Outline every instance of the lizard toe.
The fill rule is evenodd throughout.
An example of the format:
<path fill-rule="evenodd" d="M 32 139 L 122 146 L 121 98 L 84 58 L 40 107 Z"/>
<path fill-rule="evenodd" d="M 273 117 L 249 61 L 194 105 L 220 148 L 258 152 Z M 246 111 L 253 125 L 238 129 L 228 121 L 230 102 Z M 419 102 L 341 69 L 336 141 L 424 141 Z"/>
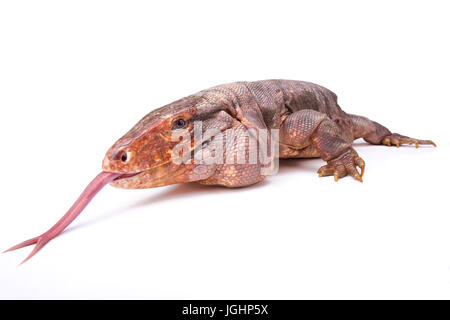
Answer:
<path fill-rule="evenodd" d="M 384 145 L 389 146 L 396 145 L 394 146 L 399 147 L 406 144 L 411 145 L 415 145 L 416 148 L 419 148 L 420 145 L 432 145 L 436 148 L 436 144 L 433 141 L 429 140 L 424 140 L 412 138 L 395 133 L 384 137 L 381 143 Z"/>

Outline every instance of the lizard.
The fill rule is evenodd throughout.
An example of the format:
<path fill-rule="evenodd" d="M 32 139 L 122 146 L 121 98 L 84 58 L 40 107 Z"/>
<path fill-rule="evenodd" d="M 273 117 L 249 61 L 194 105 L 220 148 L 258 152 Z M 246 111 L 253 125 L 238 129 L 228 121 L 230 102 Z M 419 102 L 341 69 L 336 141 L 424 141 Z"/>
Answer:
<path fill-rule="evenodd" d="M 352 147 L 352 141 L 361 138 L 372 145 L 399 146 L 405 144 L 437 146 L 433 141 L 417 139 L 392 132 L 382 125 L 365 117 L 344 112 L 338 104 L 336 94 L 320 85 L 302 81 L 274 79 L 250 82 L 236 82 L 216 86 L 188 96 L 150 112 L 108 149 L 101 166 L 103 171 L 95 177 L 68 211 L 53 227 L 39 236 L 23 242 L 5 251 L 10 251 L 34 244 L 33 250 L 22 263 L 28 260 L 47 243 L 62 232 L 82 211 L 99 190 L 108 184 L 118 188 L 137 189 L 160 187 L 180 183 L 195 182 L 207 185 L 219 185 L 232 188 L 248 186 L 262 181 L 272 173 L 263 170 L 268 164 L 259 157 L 260 150 L 265 143 L 271 146 L 277 145 L 277 149 L 268 155 L 269 160 L 296 158 L 320 158 L 327 162 L 317 171 L 320 177 L 333 176 L 335 181 L 349 175 L 362 183 L 366 163 Z M 199 122 L 201 132 L 211 130 L 216 133 L 196 139 Z M 265 139 L 257 135 L 258 131 L 270 130 Z M 243 162 L 236 161 L 236 154 L 243 150 Z M 221 154 L 218 147 L 223 147 L 227 156 Z M 222 161 L 226 157 L 231 154 L 231 161 Z M 277 132 L 277 139 L 273 138 L 272 132 Z M 179 161 L 181 157 L 187 157 L 187 161 Z M 220 134 L 227 132 L 225 139 Z M 250 163 L 249 158 L 257 160 Z"/>

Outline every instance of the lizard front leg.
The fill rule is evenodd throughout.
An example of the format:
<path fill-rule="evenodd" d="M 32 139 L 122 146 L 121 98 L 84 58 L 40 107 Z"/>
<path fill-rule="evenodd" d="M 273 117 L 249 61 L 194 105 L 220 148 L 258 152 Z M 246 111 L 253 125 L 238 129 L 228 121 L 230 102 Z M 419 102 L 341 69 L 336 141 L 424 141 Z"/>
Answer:
<path fill-rule="evenodd" d="M 342 129 L 325 114 L 312 110 L 308 109 L 298 111 L 286 117 L 280 129 L 280 158 L 300 158 L 319 157 L 328 162 L 327 165 L 322 166 L 318 171 L 320 177 L 325 176 L 334 176 L 335 181 L 349 174 L 362 183 L 362 177 L 364 173 L 365 163 L 351 146 L 351 142 L 346 140 L 346 136 L 342 131 Z M 361 172 L 356 168 L 360 166 Z"/>
<path fill-rule="evenodd" d="M 230 188 L 241 187 L 251 185 L 262 181 L 266 177 L 262 173 L 262 165 L 258 159 L 258 149 L 256 148 L 256 140 L 254 146 L 250 143 L 251 137 L 246 128 L 239 121 L 233 120 L 232 127 L 222 134 L 222 139 L 217 143 L 223 143 L 222 161 L 215 164 L 214 173 L 206 179 L 198 180 L 198 183 L 206 185 L 222 185 Z M 209 152 L 206 152 L 206 157 L 208 157 Z"/>

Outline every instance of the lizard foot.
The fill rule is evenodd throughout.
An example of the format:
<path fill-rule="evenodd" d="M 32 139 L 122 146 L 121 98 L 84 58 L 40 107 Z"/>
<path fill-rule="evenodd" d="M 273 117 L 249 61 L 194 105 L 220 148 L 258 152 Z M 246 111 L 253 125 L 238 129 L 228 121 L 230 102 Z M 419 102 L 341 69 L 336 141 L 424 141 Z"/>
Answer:
<path fill-rule="evenodd" d="M 405 144 L 415 144 L 416 148 L 419 148 L 419 145 L 432 145 L 436 148 L 436 144 L 433 141 L 429 140 L 421 140 L 412 138 L 395 133 L 394 133 L 383 138 L 382 143 L 382 144 L 387 146 L 391 146 L 395 145 L 396 147 L 400 147 L 400 145 Z"/>
<path fill-rule="evenodd" d="M 353 149 L 349 149 L 337 158 L 328 161 L 327 165 L 322 166 L 318 171 L 319 177 L 329 176 L 333 175 L 336 182 L 341 178 L 347 175 L 352 175 L 357 181 L 363 182 L 362 177 L 364 173 L 365 163 L 363 159 L 359 157 L 357 153 Z M 360 167 L 361 171 L 359 173 L 356 167 Z"/>

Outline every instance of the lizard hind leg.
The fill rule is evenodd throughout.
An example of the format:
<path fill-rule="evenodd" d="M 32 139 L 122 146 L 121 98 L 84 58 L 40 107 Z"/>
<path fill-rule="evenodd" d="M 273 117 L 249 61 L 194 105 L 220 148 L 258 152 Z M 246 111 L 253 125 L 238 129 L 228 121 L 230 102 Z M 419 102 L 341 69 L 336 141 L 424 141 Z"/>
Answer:
<path fill-rule="evenodd" d="M 427 140 L 417 139 L 406 136 L 396 133 L 392 133 L 385 127 L 380 124 L 365 117 L 354 115 L 350 115 L 353 123 L 353 135 L 354 139 L 363 138 L 367 142 L 377 145 L 395 146 L 398 147 L 405 144 L 413 145 L 417 148 L 421 145 L 432 145 L 436 148 L 436 144 L 431 140 Z"/>
<path fill-rule="evenodd" d="M 318 171 L 320 177 L 327 176 L 334 176 L 335 182 L 346 175 L 350 175 L 362 183 L 362 177 L 364 173 L 365 163 L 351 146 L 351 142 L 347 138 L 347 133 L 338 125 L 325 114 L 309 109 L 304 109 L 291 114 L 284 121 L 280 129 L 280 157 L 285 158 L 304 158 L 317 155 L 328 163 L 321 167 Z"/>

